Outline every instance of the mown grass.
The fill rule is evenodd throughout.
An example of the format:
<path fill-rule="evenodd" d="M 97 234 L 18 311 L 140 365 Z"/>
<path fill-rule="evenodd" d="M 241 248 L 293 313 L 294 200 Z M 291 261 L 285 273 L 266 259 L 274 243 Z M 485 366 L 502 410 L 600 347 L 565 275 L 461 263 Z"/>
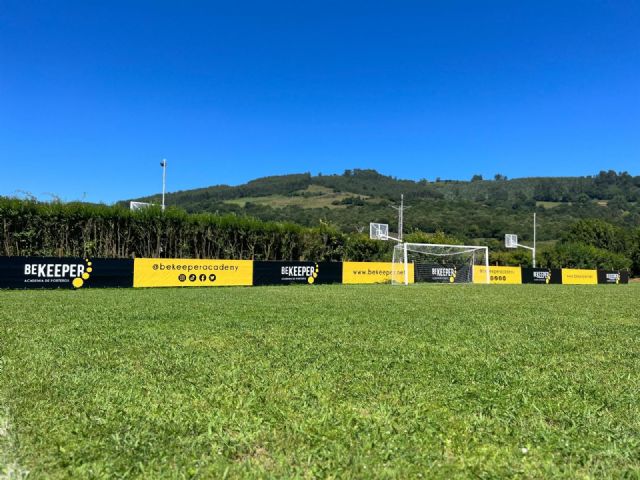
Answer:
<path fill-rule="evenodd" d="M 333 203 L 338 202 L 350 197 L 368 198 L 368 197 L 349 192 L 334 192 L 333 189 L 317 185 L 310 185 L 308 188 L 294 192 L 298 194 L 290 196 L 277 194 L 255 197 L 244 197 L 227 200 L 223 203 L 234 204 L 245 207 L 247 203 L 251 203 L 278 208 L 282 208 L 290 206 L 298 206 L 302 208 L 319 208 L 342 209 L 346 208 L 346 205 Z"/>
<path fill-rule="evenodd" d="M 10 430 L 0 442 L 1 460 L 30 473 L 31 478 L 270 478 L 439 478 L 462 477 L 499 478 L 615 478 L 640 476 L 640 286 L 430 286 L 398 287 L 378 286 L 348 286 L 0 292 L 0 407 L 7 410 Z"/>

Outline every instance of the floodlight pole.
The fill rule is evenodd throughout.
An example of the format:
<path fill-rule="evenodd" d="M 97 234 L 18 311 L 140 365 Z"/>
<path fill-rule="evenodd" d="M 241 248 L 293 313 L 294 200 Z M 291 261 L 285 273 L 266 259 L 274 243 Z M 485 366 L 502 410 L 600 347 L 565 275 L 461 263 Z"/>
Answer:
<path fill-rule="evenodd" d="M 161 166 L 163 170 L 162 185 L 162 211 L 166 210 L 165 209 L 165 200 L 166 180 L 166 172 L 167 162 L 164 158 L 161 162 Z"/>

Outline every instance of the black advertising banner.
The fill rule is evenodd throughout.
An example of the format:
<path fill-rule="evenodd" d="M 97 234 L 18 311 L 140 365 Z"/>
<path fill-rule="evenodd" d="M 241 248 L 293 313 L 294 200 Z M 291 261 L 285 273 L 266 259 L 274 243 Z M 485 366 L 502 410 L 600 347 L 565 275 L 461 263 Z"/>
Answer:
<path fill-rule="evenodd" d="M 253 285 L 260 285 L 310 284 L 321 284 L 342 283 L 342 262 L 294 262 L 272 261 L 254 261 L 253 270 Z"/>
<path fill-rule="evenodd" d="M 624 270 L 620 271 L 598 270 L 597 274 L 597 278 L 598 284 L 628 284 L 629 280 L 628 272 Z"/>
<path fill-rule="evenodd" d="M 0 257 L 0 288 L 28 289 L 49 288 L 68 288 L 133 287 L 133 259 L 105 259 L 41 257 Z"/>
<path fill-rule="evenodd" d="M 414 268 L 416 282 L 447 283 L 455 283 L 467 281 L 471 278 L 469 265 L 441 264 L 425 264 L 417 263 Z"/>
<path fill-rule="evenodd" d="M 522 283 L 529 284 L 562 284 L 562 270 L 560 269 L 525 268 L 522 268 Z"/>

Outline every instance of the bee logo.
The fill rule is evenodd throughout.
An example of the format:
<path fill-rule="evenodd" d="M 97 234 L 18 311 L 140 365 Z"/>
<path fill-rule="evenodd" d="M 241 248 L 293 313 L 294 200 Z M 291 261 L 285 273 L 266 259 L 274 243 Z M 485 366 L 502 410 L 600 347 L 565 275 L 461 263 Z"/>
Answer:
<path fill-rule="evenodd" d="M 315 267 L 313 270 L 312 274 L 309 276 L 308 275 L 307 281 L 309 284 L 313 284 L 318 275 L 319 267 L 317 263 L 315 263 Z"/>
<path fill-rule="evenodd" d="M 72 285 L 75 289 L 79 289 L 84 285 L 85 281 L 89 279 L 91 274 L 93 270 L 92 263 L 89 259 L 85 258 L 85 265 L 84 272 L 80 275 L 72 280 Z"/>

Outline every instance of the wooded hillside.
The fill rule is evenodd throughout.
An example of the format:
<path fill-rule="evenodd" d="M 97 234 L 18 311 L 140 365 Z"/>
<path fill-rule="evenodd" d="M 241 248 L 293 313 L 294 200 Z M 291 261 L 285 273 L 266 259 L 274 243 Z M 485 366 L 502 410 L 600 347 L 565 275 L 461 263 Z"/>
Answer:
<path fill-rule="evenodd" d="M 464 239 L 485 241 L 500 238 L 507 232 L 518 233 L 524 241 L 532 239 L 531 219 L 533 211 L 538 212 L 539 240 L 557 242 L 574 222 L 581 219 L 603 219 L 615 225 L 632 228 L 640 226 L 640 177 L 609 171 L 586 177 L 561 177 L 508 179 L 498 174 L 489 181 L 476 176 L 470 181 L 427 180 L 413 181 L 384 176 L 373 170 L 346 170 L 342 175 L 323 175 L 313 176 L 308 173 L 260 178 L 239 186 L 219 186 L 169 193 L 166 204 L 182 208 L 191 213 L 211 213 L 245 215 L 269 221 L 287 221 L 310 227 L 323 223 L 332 225 L 345 232 L 365 231 L 370 221 L 389 223 L 393 229 L 397 223 L 395 211 L 390 206 L 399 203 L 400 194 L 404 194 L 408 209 L 405 216 L 405 227 L 408 232 L 416 230 L 432 233 L 439 231 Z M 158 202 L 159 195 L 136 200 Z"/>

